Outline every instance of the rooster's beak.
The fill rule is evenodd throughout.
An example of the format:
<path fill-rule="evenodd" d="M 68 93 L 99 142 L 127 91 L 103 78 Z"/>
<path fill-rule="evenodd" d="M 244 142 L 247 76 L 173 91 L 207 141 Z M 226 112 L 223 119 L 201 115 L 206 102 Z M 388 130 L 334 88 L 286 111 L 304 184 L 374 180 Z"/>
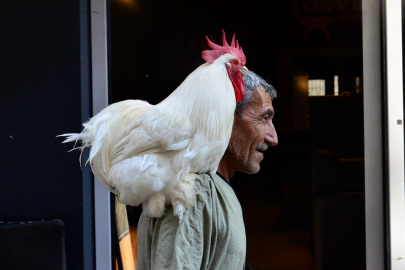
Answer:
<path fill-rule="evenodd" d="M 241 70 L 242 69 L 246 71 L 246 72 L 250 72 L 249 71 L 246 66 L 242 66 L 244 67 L 240 68 L 241 73 L 245 76 L 246 76 L 246 73 Z"/>

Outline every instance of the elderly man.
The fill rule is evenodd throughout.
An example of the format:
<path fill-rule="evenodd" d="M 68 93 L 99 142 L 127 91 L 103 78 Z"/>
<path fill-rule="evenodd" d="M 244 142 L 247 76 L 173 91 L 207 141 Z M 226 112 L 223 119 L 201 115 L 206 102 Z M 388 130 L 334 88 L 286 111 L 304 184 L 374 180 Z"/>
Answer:
<path fill-rule="evenodd" d="M 263 158 L 263 153 L 268 147 L 277 145 L 278 141 L 276 132 L 272 122 L 274 111 L 271 100 L 277 96 L 274 88 L 253 72 L 249 72 L 244 78 L 246 92 L 243 101 L 238 103 L 236 108 L 232 135 L 227 149 L 218 167 L 217 174 L 200 174 L 195 181 L 195 186 L 197 197 L 195 205 L 188 209 L 181 222 L 174 216 L 172 206 L 167 206 L 166 215 L 161 218 L 149 218 L 142 215 L 139 222 L 137 243 L 138 247 L 137 269 L 141 270 L 152 269 L 251 269 L 246 259 L 246 236 L 242 210 L 239 202 L 229 182 L 237 171 L 253 174 L 258 172 L 260 168 L 260 162 Z"/>

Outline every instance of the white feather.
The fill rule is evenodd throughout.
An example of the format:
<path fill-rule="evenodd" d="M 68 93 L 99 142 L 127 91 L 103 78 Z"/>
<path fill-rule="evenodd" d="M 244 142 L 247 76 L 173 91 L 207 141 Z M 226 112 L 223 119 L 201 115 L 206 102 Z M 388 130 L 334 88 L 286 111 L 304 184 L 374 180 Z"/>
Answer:
<path fill-rule="evenodd" d="M 136 100 L 128 100 L 110 105 L 83 125 L 85 129 L 79 134 L 62 134 L 68 138 L 63 142 L 82 141 L 83 145 L 80 149 L 91 147 L 89 160 L 94 173 L 109 190 L 117 194 L 121 203 L 132 205 L 138 205 L 142 203 L 145 214 L 160 218 L 164 213 L 164 205 L 172 203 L 175 213 L 181 221 L 184 213 L 195 201 L 194 181 L 196 173 L 215 172 L 230 139 L 236 102 L 234 90 L 225 65 L 235 57 L 226 53 L 211 64 L 205 63 L 188 76 L 185 80 L 173 93 L 160 103 L 154 106 L 144 101 Z"/>

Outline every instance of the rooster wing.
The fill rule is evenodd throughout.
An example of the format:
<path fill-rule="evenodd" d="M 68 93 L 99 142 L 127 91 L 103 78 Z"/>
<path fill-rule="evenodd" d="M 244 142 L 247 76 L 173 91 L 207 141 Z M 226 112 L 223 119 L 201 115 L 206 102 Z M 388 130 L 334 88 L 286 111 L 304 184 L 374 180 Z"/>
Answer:
<path fill-rule="evenodd" d="M 114 164 L 131 157 L 154 153 L 159 153 L 173 150 L 176 151 L 186 149 L 190 144 L 193 133 L 193 128 L 188 118 L 183 116 L 178 119 L 171 117 L 173 114 L 166 112 L 157 106 L 154 106 L 139 117 L 125 129 L 124 135 L 117 144 L 113 147 L 111 155 L 111 163 Z"/>

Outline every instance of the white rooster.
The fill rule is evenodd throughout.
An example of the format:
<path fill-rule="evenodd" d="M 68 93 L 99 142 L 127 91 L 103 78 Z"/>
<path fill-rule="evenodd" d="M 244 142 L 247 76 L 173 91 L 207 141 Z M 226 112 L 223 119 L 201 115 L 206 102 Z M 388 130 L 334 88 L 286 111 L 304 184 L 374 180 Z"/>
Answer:
<path fill-rule="evenodd" d="M 195 203 L 195 194 L 193 182 L 197 173 L 215 172 L 228 144 L 231 134 L 236 103 L 242 100 L 245 92 L 245 86 L 241 76 L 241 69 L 247 71 L 245 56 L 234 36 L 230 47 L 227 43 L 223 31 L 223 46 L 216 45 L 207 38 L 208 44 L 213 50 L 203 51 L 202 57 L 207 63 L 203 64 L 187 77 L 183 83 L 164 100 L 155 106 L 140 100 L 128 100 L 112 104 L 83 124 L 84 130 L 79 134 L 62 134 L 68 138 L 63 143 L 81 140 L 83 145 L 77 148 L 82 150 L 86 147 L 91 147 L 89 159 L 93 172 L 110 191 L 117 194 L 121 203 L 136 206 L 142 203 L 145 214 L 152 217 L 161 217 L 164 213 L 165 204 L 173 204 L 174 213 L 181 221 L 184 211 Z"/>

